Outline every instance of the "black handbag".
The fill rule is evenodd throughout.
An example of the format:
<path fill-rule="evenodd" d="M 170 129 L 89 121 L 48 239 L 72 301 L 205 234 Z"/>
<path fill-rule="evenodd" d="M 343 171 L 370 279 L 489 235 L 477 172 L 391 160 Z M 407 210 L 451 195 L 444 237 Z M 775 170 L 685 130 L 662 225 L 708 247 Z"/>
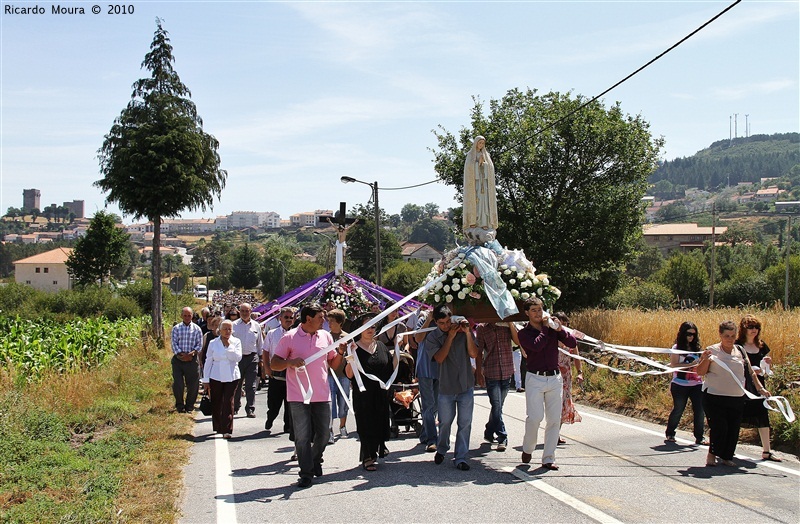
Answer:
<path fill-rule="evenodd" d="M 201 399 L 199 407 L 200 411 L 206 416 L 210 416 L 212 413 L 212 408 L 210 398 L 204 394 Z"/>

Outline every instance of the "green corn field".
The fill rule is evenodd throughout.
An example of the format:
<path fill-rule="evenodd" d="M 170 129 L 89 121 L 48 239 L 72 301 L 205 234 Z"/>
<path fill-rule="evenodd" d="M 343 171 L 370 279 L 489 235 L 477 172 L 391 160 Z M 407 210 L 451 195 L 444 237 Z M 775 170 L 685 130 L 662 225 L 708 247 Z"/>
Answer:
<path fill-rule="evenodd" d="M 138 338 L 146 319 L 138 318 L 110 321 L 102 317 L 60 322 L 45 320 L 29 320 L 0 316 L 0 363 L 31 380 L 36 380 L 43 372 L 53 371 L 62 373 L 99 366 L 113 358 L 121 344 L 130 343 Z"/>

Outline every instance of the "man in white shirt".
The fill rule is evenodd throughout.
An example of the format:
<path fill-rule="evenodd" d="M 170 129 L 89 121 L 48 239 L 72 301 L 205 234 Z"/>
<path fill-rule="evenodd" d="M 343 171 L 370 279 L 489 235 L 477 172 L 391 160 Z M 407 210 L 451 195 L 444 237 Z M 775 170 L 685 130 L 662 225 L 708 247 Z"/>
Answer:
<path fill-rule="evenodd" d="M 242 379 L 235 395 L 234 413 L 238 413 L 241 406 L 241 388 L 244 388 L 246 399 L 245 411 L 248 418 L 255 418 L 255 396 L 258 379 L 258 364 L 261 356 L 263 343 L 263 334 L 260 324 L 250 317 L 252 309 L 250 303 L 243 303 L 239 306 L 240 318 L 233 323 L 233 335 L 241 341 L 242 351 L 242 357 L 239 366 Z"/>
<path fill-rule="evenodd" d="M 267 397 L 267 417 L 264 428 L 269 432 L 283 405 L 284 411 L 284 432 L 289 433 L 290 440 L 294 440 L 293 436 L 291 414 L 286 398 L 286 371 L 273 371 L 270 366 L 270 361 L 280 340 L 291 328 L 294 321 L 294 307 L 282 307 L 278 316 L 280 324 L 277 328 L 270 330 L 265 339 L 262 349 L 262 364 L 269 379 Z"/>

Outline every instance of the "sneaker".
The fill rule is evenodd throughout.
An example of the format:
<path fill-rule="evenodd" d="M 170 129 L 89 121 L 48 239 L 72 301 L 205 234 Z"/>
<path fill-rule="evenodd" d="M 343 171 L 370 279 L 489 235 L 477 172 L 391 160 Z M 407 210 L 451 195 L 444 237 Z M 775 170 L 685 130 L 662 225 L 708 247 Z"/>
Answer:
<path fill-rule="evenodd" d="M 343 438 L 347 438 L 348 436 L 348 432 L 346 428 L 347 427 L 342 426 L 341 428 L 340 426 L 340 436 Z"/>
<path fill-rule="evenodd" d="M 442 463 L 444 459 L 444 455 L 442 454 L 437 452 L 435 455 L 434 460 L 435 464 L 438 465 Z"/>
<path fill-rule="evenodd" d="M 333 430 L 334 429 L 330 428 L 329 434 L 328 445 L 333 444 L 335 443 Z"/>
<path fill-rule="evenodd" d="M 271 420 L 267 419 L 265 423 L 265 430 L 271 430 L 271 429 L 273 425 L 273 420 Z"/>
<path fill-rule="evenodd" d="M 505 440 L 500 441 L 497 446 L 497 451 L 500 452 L 505 452 L 507 448 L 507 439 L 503 439 Z"/>
<path fill-rule="evenodd" d="M 435 452 L 437 449 L 437 447 L 435 443 L 430 443 L 432 444 L 428 444 L 426 448 L 426 452 Z"/>
<path fill-rule="evenodd" d="M 297 485 L 298 488 L 302 489 L 310 487 L 313 483 L 312 479 L 307 477 L 301 477 L 298 482 Z"/>
<path fill-rule="evenodd" d="M 249 418 L 256 418 L 256 416 L 254 410 L 248 410 L 246 413 L 246 417 Z"/>
<path fill-rule="evenodd" d="M 470 470 L 470 466 L 465 462 L 458 462 L 460 463 L 456 464 L 456 469 L 463 471 L 467 471 Z"/>

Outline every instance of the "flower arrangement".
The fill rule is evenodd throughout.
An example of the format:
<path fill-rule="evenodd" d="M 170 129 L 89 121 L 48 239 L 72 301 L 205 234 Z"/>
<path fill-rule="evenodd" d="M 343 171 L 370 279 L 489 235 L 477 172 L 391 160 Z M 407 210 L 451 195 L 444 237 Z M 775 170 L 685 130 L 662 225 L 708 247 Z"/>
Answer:
<path fill-rule="evenodd" d="M 324 290 L 321 301 L 322 306 L 332 301 L 336 308 L 341 309 L 346 314 L 347 318 L 355 318 L 369 311 L 370 307 L 370 302 L 365 295 L 362 289 L 346 279 L 340 276 L 333 279 L 328 283 Z"/>
<path fill-rule="evenodd" d="M 426 279 L 425 285 L 444 274 L 448 277 L 431 288 L 422 298 L 425 302 L 435 306 L 443 304 L 453 305 L 456 309 L 460 305 L 481 303 L 487 301 L 483 281 L 478 270 L 466 257 L 465 248 L 458 248 L 445 254 L 443 258 L 434 265 Z M 502 249 L 500 253 L 496 253 L 498 274 L 515 300 L 524 300 L 533 296 L 540 297 L 548 310 L 552 307 L 561 294 L 559 289 L 550 284 L 548 275 L 543 273 L 537 275 L 533 266 L 521 250 Z"/>

